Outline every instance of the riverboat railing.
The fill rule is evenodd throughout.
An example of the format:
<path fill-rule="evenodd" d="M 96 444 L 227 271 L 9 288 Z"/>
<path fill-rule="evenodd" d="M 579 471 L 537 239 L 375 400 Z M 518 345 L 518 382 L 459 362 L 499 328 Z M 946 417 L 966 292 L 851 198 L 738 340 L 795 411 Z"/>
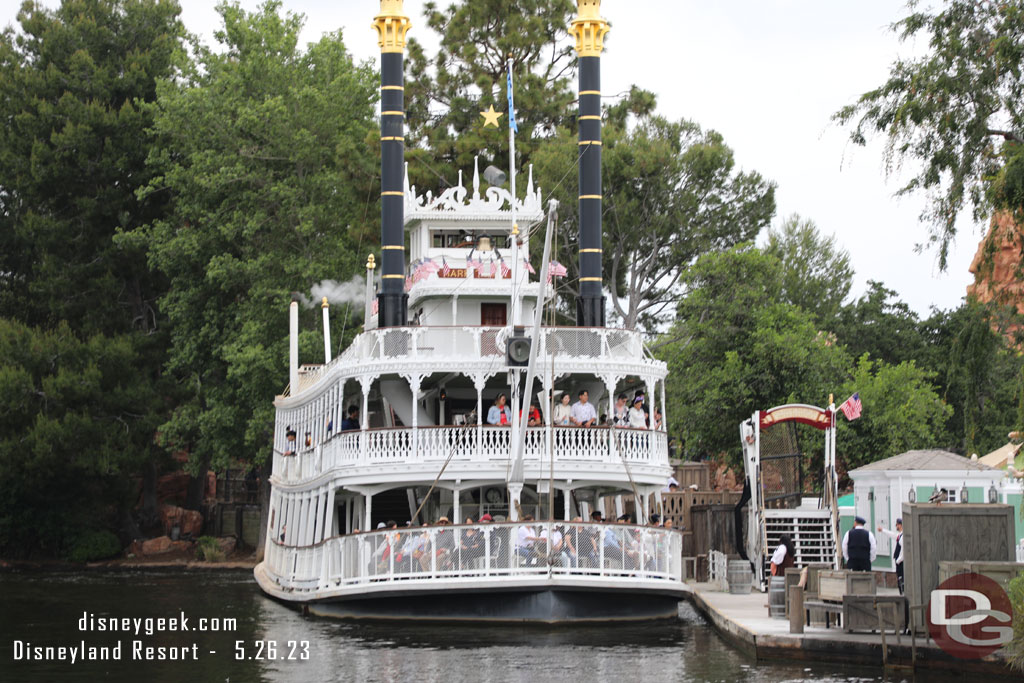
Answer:
<path fill-rule="evenodd" d="M 422 584 L 453 588 L 453 581 L 508 577 L 569 577 L 626 583 L 641 580 L 669 584 L 682 582 L 682 535 L 669 529 L 631 525 L 551 521 L 399 528 L 330 538 L 311 546 L 289 546 L 272 539 L 267 546 L 264 561 L 265 570 L 279 586 L 294 593 L 326 591 L 351 586 L 393 583 L 405 589 Z"/>
<path fill-rule="evenodd" d="M 396 360 L 425 361 L 447 358 L 467 359 L 472 358 L 487 359 L 504 355 L 503 338 L 509 328 L 474 326 L 411 326 L 368 330 L 358 335 L 343 353 L 326 365 L 306 368 L 301 377 L 299 391 L 312 385 L 337 365 Z M 541 329 L 539 353 L 542 358 L 554 354 L 557 359 L 577 358 L 638 361 L 647 357 L 641 333 L 635 330 L 603 328 L 546 327 Z"/>
<path fill-rule="evenodd" d="M 387 428 L 340 432 L 323 443 L 290 455 L 275 452 L 273 474 L 281 481 L 295 483 L 319 476 L 325 472 L 347 468 L 400 463 L 412 464 L 444 461 L 451 455 L 451 463 L 474 463 L 505 462 L 509 459 L 511 431 L 508 427 L 484 425 L 407 428 Z M 573 463 L 582 465 L 596 463 L 621 465 L 622 459 L 631 465 L 667 465 L 667 435 L 664 431 L 615 427 L 595 427 L 553 426 L 554 459 L 558 465 Z M 527 427 L 524 458 L 527 464 L 548 462 L 548 426 Z"/>

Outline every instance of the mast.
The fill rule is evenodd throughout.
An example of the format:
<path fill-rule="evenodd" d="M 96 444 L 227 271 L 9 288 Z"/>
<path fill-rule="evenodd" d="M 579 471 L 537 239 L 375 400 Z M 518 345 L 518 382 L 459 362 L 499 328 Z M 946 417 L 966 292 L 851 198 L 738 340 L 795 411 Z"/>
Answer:
<path fill-rule="evenodd" d="M 403 69 L 405 36 L 411 25 L 410 18 L 403 13 L 403 0 L 380 0 L 380 14 L 374 18 L 373 28 L 377 30 L 381 54 L 381 247 L 382 274 L 381 291 L 378 295 L 378 328 L 405 326 L 408 321 L 408 296 L 404 289 L 405 276 L 403 171 L 404 167 L 404 80 Z"/>
<path fill-rule="evenodd" d="M 579 68 L 578 143 L 580 147 L 578 212 L 579 228 L 579 296 L 577 300 L 577 325 L 584 327 L 605 327 L 605 310 L 602 286 L 602 217 L 600 56 L 603 49 L 603 38 L 609 29 L 608 23 L 600 16 L 600 0 L 578 0 L 578 17 L 571 22 L 570 33 L 575 37 Z"/>

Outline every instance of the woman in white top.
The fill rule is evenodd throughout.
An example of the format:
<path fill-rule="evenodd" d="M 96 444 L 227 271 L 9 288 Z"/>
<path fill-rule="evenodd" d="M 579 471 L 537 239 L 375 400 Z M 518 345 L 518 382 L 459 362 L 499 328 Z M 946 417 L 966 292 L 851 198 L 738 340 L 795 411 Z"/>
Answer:
<path fill-rule="evenodd" d="M 646 415 L 643 409 L 643 396 L 636 396 L 633 406 L 629 411 L 629 426 L 633 428 L 644 429 L 647 427 L 646 419 Z"/>
<path fill-rule="evenodd" d="M 570 425 L 570 402 L 571 398 L 569 392 L 564 392 L 560 399 L 560 403 L 554 407 L 553 416 L 553 424 L 558 425 Z"/>

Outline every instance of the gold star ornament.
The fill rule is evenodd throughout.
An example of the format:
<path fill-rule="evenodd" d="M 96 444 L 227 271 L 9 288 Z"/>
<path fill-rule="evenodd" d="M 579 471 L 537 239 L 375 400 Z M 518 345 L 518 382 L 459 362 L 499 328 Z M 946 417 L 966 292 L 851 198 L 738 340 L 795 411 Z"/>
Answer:
<path fill-rule="evenodd" d="M 484 127 L 491 125 L 499 128 L 499 119 L 504 113 L 495 111 L 493 105 L 490 105 L 488 110 L 480 112 L 480 115 L 484 117 L 485 122 Z"/>

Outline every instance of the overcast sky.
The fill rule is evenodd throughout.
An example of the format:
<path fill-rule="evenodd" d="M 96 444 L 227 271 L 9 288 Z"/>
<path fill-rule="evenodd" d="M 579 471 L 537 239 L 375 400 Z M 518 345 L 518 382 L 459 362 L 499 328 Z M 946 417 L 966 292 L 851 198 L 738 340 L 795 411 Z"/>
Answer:
<path fill-rule="evenodd" d="M 850 255 L 856 273 L 851 296 L 862 294 L 869 279 L 882 281 L 922 316 L 933 306 L 946 309 L 958 306 L 972 278 L 967 270 L 980 238 L 979 229 L 965 222 L 950 255 L 947 273 L 939 274 L 934 251 L 915 253 L 914 246 L 926 238 L 926 228 L 917 219 L 924 203 L 921 198 L 894 199 L 900 178 L 886 178 L 881 160 L 882 140 L 863 148 L 848 145 L 846 131 L 830 123 L 830 115 L 863 92 L 883 83 L 893 60 L 922 46 L 901 46 L 887 27 L 907 11 L 897 0 L 861 0 L 855 3 L 817 0 L 604 0 L 601 13 L 612 23 L 602 63 L 602 91 L 607 95 L 623 92 L 633 83 L 658 94 L 659 112 L 671 118 L 685 117 L 721 132 L 743 168 L 756 170 L 777 183 L 777 223 L 794 212 L 814 221 L 822 232 L 835 235 Z M 306 15 L 305 40 L 313 41 L 326 31 L 342 29 L 348 47 L 358 58 L 378 60 L 379 52 L 371 22 L 379 7 L 377 0 L 283 0 L 285 9 Z M 180 0 L 186 27 L 211 42 L 219 21 L 212 0 Z M 405 0 L 405 10 L 414 23 L 410 34 L 429 46 L 437 44 L 421 16 L 423 0 Z M 4 0 L 0 23 L 13 22 L 19 2 Z M 258 0 L 242 0 L 242 7 L 255 8 Z"/>

